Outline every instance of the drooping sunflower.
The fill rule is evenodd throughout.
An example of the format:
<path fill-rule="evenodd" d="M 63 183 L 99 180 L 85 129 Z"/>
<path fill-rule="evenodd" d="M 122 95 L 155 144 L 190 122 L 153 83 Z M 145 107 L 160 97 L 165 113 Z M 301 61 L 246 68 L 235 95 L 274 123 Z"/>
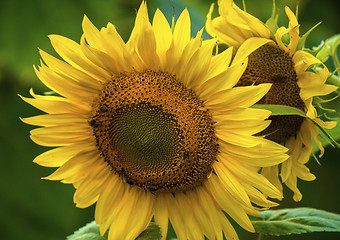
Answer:
<path fill-rule="evenodd" d="M 282 194 L 263 176 L 258 173 L 259 168 L 275 165 L 287 159 L 286 148 L 269 140 L 253 135 L 265 129 L 271 123 L 267 120 L 270 111 L 248 108 L 266 94 L 272 84 L 232 88 L 246 69 L 248 54 L 265 44 L 268 40 L 249 40 L 242 45 L 232 61 L 233 48 L 218 55 L 212 55 L 217 40 L 201 41 L 202 30 L 192 39 L 190 31 L 190 18 L 187 9 L 182 12 L 175 25 L 171 28 L 161 11 L 157 9 L 151 25 L 148 15 L 146 3 L 142 2 L 137 14 L 134 28 L 126 44 L 111 23 L 99 31 L 85 15 L 82 26 L 84 33 L 79 44 L 62 36 L 55 35 L 49 36 L 53 47 L 64 61 L 39 50 L 43 61 L 35 70 L 38 77 L 46 86 L 55 92 L 56 96 L 37 95 L 31 90 L 32 98 L 21 97 L 28 103 L 41 110 L 47 114 L 21 119 L 26 123 L 42 127 L 31 130 L 31 139 L 38 144 L 54 148 L 36 157 L 33 161 L 46 167 L 59 167 L 48 179 L 73 184 L 75 188 L 74 201 L 77 207 L 84 208 L 96 203 L 95 220 L 103 235 L 107 230 L 109 239 L 135 239 L 148 225 L 152 219 L 160 226 L 163 238 L 167 236 L 168 225 L 170 221 L 179 239 L 223 239 L 223 235 L 228 239 L 237 239 L 237 235 L 226 216 L 232 217 L 240 226 L 249 231 L 254 231 L 247 214 L 257 215 L 257 209 L 278 205 L 264 197 L 281 198 Z"/>
<path fill-rule="evenodd" d="M 281 164 L 274 166 L 263 168 L 262 173 L 282 192 L 282 182 L 294 192 L 293 200 L 301 201 L 302 195 L 297 186 L 297 177 L 306 181 L 311 181 L 316 178 L 305 165 L 309 161 L 312 151 L 312 138 L 320 149 L 320 157 L 324 154 L 324 149 L 320 141 L 318 127 L 309 119 L 317 121 L 323 127 L 329 129 L 335 127 L 336 121 L 324 122 L 317 117 L 317 112 L 312 103 L 313 97 L 326 95 L 336 90 L 336 86 L 325 84 L 329 74 L 327 67 L 315 57 L 302 49 L 305 39 L 308 34 L 301 37 L 299 30 L 300 26 L 295 15 L 289 8 L 285 6 L 285 11 L 289 19 L 289 28 L 277 26 L 278 16 L 274 7 L 272 16 L 265 24 L 255 17 L 242 10 L 231 0 L 218 0 L 218 9 L 220 16 L 212 19 L 213 3 L 207 16 L 206 29 L 209 34 L 229 46 L 240 47 L 245 41 L 254 38 L 273 40 L 262 46 L 250 54 L 247 67 L 236 86 L 246 86 L 272 82 L 271 90 L 258 102 L 264 104 L 285 105 L 303 110 L 310 119 L 296 116 L 272 116 L 268 119 L 273 120 L 267 129 L 259 133 L 268 139 L 281 144 L 289 148 L 289 158 Z M 317 68 L 312 71 L 313 66 Z"/>

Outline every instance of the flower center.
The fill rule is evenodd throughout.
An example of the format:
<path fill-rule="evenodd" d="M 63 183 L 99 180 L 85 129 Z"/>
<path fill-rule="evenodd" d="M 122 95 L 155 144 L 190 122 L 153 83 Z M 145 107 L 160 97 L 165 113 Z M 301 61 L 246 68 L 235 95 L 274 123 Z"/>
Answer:
<path fill-rule="evenodd" d="M 285 51 L 274 45 L 266 44 L 250 54 L 247 67 L 241 78 L 237 84 L 239 86 L 257 85 L 263 83 L 272 83 L 272 86 L 268 93 L 258 102 L 262 104 L 271 104 L 284 105 L 297 108 L 304 110 L 305 105 L 299 94 L 300 93 L 300 89 L 297 83 L 298 79 L 294 68 L 294 64 L 291 57 Z M 271 124 L 263 131 L 257 135 L 265 135 L 267 139 L 269 139 L 278 143 L 284 143 L 300 129 L 304 117 L 296 116 L 281 115 L 279 116 L 272 116 L 268 119 L 272 120 Z"/>
<path fill-rule="evenodd" d="M 107 163 L 111 166 L 114 173 L 119 174 L 126 183 L 138 186 L 146 190 L 154 192 L 167 192 L 186 191 L 202 184 L 207 177 L 212 171 L 212 163 L 215 161 L 218 147 L 211 115 L 204 107 L 202 102 L 193 91 L 188 89 L 170 73 L 147 71 L 142 73 L 135 72 L 125 73 L 114 76 L 104 87 L 101 93 L 94 103 L 92 116 L 89 122 L 93 129 L 97 147 Z"/>

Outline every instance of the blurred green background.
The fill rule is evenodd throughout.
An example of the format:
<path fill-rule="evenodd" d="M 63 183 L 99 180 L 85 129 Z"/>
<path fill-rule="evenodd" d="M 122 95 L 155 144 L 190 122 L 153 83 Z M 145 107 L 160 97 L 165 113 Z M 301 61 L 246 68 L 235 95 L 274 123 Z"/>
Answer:
<path fill-rule="evenodd" d="M 70 38 L 78 42 L 82 33 L 81 22 L 85 13 L 98 28 L 111 21 L 117 28 L 124 40 L 128 39 L 141 0 L 32 0 L 28 1 L 16 0 L 7 1 L 1 0 L 0 5 L 0 147 L 1 154 L 0 185 L 1 192 L 0 203 L 0 239 L 9 240 L 23 239 L 28 240 L 60 240 L 73 233 L 73 231 L 93 220 L 94 212 L 94 207 L 79 209 L 74 206 L 72 198 L 74 190 L 72 186 L 56 182 L 41 180 L 41 177 L 49 175 L 54 169 L 41 167 L 32 162 L 33 158 L 47 149 L 34 144 L 29 137 L 29 130 L 33 128 L 20 122 L 19 117 L 28 117 L 41 113 L 18 98 L 17 93 L 27 97 L 29 89 L 33 87 L 38 94 L 48 90 L 42 85 L 34 74 L 32 64 L 39 65 L 39 57 L 37 47 L 55 55 L 47 37 L 50 34 L 59 34 Z M 281 207 L 312 207 L 340 213 L 339 200 L 339 180 L 340 154 L 339 150 L 328 147 L 324 156 L 320 161 L 322 166 L 311 160 L 308 165 L 317 178 L 314 182 L 307 182 L 299 181 L 299 186 L 303 194 L 303 200 L 298 203 L 293 202 L 291 192 L 285 189 L 285 198 L 282 202 Z M 299 21 L 301 25 L 301 33 L 305 32 L 320 21 L 324 21 L 309 37 L 307 47 L 318 45 L 320 41 L 340 32 L 340 26 L 339 1 L 335 0 L 301 0 L 299 7 Z M 169 20 L 174 12 L 177 17 L 184 7 L 189 8 L 193 25 L 192 29 L 194 34 L 204 25 L 205 17 L 212 0 L 148 0 L 148 6 L 151 20 L 156 7 L 160 8 Z M 272 0 L 246 0 L 248 11 L 264 21 L 270 16 L 272 5 Z M 340 235 L 336 233 L 318 233 L 312 234 L 274 238 L 269 239 L 340 239 Z M 288 5 L 295 10 L 296 0 L 284 1 L 277 0 L 277 4 L 281 9 L 280 13 L 283 25 L 287 23 L 281 6 Z M 256 235 L 247 233 L 243 229 L 237 228 L 240 239 L 256 239 Z M 235 1 L 241 6 L 240 1 Z"/>

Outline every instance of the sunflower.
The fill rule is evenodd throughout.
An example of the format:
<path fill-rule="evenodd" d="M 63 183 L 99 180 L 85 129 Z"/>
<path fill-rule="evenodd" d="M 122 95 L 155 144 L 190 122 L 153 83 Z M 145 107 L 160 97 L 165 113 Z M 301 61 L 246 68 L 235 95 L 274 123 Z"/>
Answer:
<path fill-rule="evenodd" d="M 247 67 L 236 86 L 246 86 L 272 82 L 271 90 L 258 103 L 282 105 L 293 107 L 303 110 L 310 119 L 304 118 L 299 116 L 270 116 L 272 121 L 267 129 L 259 133 L 268 139 L 281 144 L 289 148 L 289 158 L 281 164 L 275 166 L 263 168 L 262 172 L 282 193 L 282 186 L 281 181 L 294 192 L 293 200 L 301 201 L 302 195 L 297 186 L 297 177 L 306 181 L 311 181 L 316 178 L 305 165 L 309 160 L 312 153 L 312 138 L 320 149 L 320 157 L 324 154 L 324 149 L 319 139 L 319 132 L 317 126 L 309 119 L 317 121 L 324 128 L 335 128 L 336 122 L 324 122 L 317 117 L 317 112 L 312 103 L 313 97 L 326 95 L 336 90 L 336 86 L 325 84 L 330 73 L 325 65 L 312 55 L 302 50 L 307 34 L 301 37 L 299 31 L 299 24 L 295 15 L 289 8 L 285 6 L 285 11 L 289 19 L 289 26 L 278 28 L 276 11 L 274 6 L 273 15 L 265 24 L 255 17 L 242 10 L 231 0 L 218 0 L 218 6 L 219 16 L 212 20 L 213 4 L 207 16 L 206 29 L 209 34 L 229 46 L 239 47 L 245 42 L 253 38 L 273 40 L 262 46 L 250 54 Z M 279 174 L 279 165 L 282 166 Z"/>
<path fill-rule="evenodd" d="M 46 167 L 59 167 L 56 171 L 45 179 L 60 180 L 64 183 L 73 184 L 75 188 L 74 201 L 77 207 L 84 208 L 96 203 L 95 218 L 102 235 L 107 231 L 109 239 L 135 239 L 148 225 L 152 219 L 160 226 L 163 238 L 167 236 L 169 219 L 179 239 L 223 239 L 223 235 L 228 239 L 237 239 L 236 233 L 228 219 L 227 214 L 246 230 L 255 231 L 247 215 L 258 215 L 257 210 L 278 205 L 265 197 L 282 198 L 282 194 L 258 171 L 261 167 L 273 166 L 288 159 L 287 149 L 281 145 L 253 135 L 265 129 L 270 123 L 267 119 L 271 113 L 266 110 L 248 108 L 262 98 L 270 88 L 271 84 L 233 88 L 246 68 L 247 58 L 251 52 L 267 43 L 266 39 L 245 41 L 232 60 L 233 48 L 228 49 L 219 55 L 212 55 L 217 40 L 202 41 L 202 29 L 191 39 L 189 13 L 185 9 L 171 28 L 161 11 L 157 9 L 151 25 L 148 15 L 146 3 L 142 2 L 137 14 L 134 27 L 129 40 L 125 43 L 111 23 L 99 31 L 85 15 L 82 25 L 84 33 L 79 44 L 62 36 L 55 35 L 49 36 L 53 47 L 64 61 L 39 50 L 43 61 L 35 70 L 40 80 L 58 95 L 53 96 L 37 95 L 31 90 L 32 98 L 21 98 L 47 114 L 22 119 L 25 123 L 42 127 L 31 131 L 31 139 L 37 144 L 54 148 L 36 157 L 33 161 Z"/>

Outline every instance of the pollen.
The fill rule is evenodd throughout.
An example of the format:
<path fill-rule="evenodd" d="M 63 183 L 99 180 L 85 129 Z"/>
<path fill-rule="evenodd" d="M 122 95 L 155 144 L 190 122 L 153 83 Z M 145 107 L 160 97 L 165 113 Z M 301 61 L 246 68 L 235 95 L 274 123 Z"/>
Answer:
<path fill-rule="evenodd" d="M 299 94 L 300 92 L 300 88 L 297 83 L 298 80 L 292 59 L 286 52 L 275 45 L 267 44 L 250 54 L 247 67 L 241 78 L 237 84 L 237 86 L 242 86 L 257 85 L 263 83 L 272 83 L 272 86 L 268 93 L 258 102 L 261 104 L 266 104 L 283 105 L 297 108 L 303 110 L 305 109 L 305 105 Z M 260 135 L 265 135 L 266 138 L 279 143 L 285 143 L 291 136 L 295 135 L 300 128 L 303 120 L 303 118 L 299 116 L 293 116 L 281 115 L 279 116 L 272 116 L 268 118 L 272 121 L 268 128 L 257 134 Z"/>
<path fill-rule="evenodd" d="M 203 103 L 192 90 L 188 89 L 173 75 L 163 72 L 146 71 L 141 73 L 137 72 L 122 73 L 113 77 L 109 82 L 105 84 L 101 93 L 93 104 L 93 112 L 89 122 L 92 127 L 98 149 L 115 174 L 119 175 L 123 181 L 131 185 L 135 185 L 153 193 L 184 191 L 194 188 L 202 184 L 207 177 L 212 171 L 212 166 L 218 152 L 217 140 L 215 136 L 214 124 L 211 115 L 204 107 Z"/>

